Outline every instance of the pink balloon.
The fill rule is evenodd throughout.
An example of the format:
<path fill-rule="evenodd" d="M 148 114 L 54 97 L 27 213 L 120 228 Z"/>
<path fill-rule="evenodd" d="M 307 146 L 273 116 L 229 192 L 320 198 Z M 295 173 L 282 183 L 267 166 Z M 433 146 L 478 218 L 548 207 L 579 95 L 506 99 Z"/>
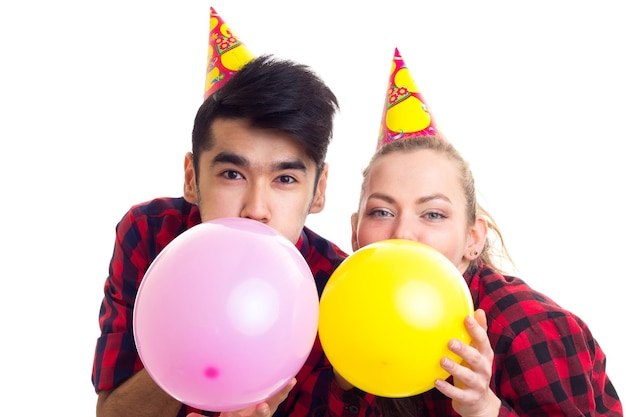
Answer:
<path fill-rule="evenodd" d="M 145 369 L 162 389 L 181 402 L 200 409 L 212 411 L 225 411 L 241 409 L 261 402 L 279 391 L 297 374 L 310 352 L 317 332 L 319 301 L 315 283 L 307 263 L 293 244 L 273 229 L 257 221 L 240 218 L 225 218 L 200 224 L 184 232 L 163 249 L 146 272 L 137 295 L 133 321 L 135 342 Z"/>

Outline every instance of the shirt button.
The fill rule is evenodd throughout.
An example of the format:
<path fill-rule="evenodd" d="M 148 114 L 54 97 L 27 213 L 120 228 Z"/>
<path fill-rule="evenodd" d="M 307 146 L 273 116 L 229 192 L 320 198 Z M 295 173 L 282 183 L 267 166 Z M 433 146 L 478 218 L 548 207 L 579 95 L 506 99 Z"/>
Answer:
<path fill-rule="evenodd" d="M 349 412 L 354 415 L 358 415 L 359 413 L 359 407 L 355 405 L 350 405 L 349 408 Z"/>

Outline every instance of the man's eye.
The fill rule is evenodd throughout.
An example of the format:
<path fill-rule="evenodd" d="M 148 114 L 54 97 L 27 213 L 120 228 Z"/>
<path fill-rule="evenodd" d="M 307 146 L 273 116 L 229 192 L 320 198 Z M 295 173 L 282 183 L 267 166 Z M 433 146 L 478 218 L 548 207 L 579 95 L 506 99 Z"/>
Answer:
<path fill-rule="evenodd" d="M 227 170 L 222 173 L 222 176 L 228 179 L 241 179 L 242 177 L 242 176 L 239 172 L 232 170 Z"/>
<path fill-rule="evenodd" d="M 293 176 L 285 175 L 283 175 L 278 178 L 279 182 L 280 182 L 284 184 L 288 184 L 296 182 L 295 178 L 291 177 Z"/>

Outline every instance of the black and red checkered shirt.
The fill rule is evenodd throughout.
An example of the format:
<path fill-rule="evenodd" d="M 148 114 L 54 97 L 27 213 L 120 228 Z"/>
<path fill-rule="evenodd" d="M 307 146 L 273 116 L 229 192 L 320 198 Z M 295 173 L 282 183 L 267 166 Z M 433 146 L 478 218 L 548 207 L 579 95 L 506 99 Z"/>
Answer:
<path fill-rule="evenodd" d="M 139 285 L 149 265 L 166 245 L 183 232 L 201 222 L 197 206 L 186 202 L 183 198 L 161 198 L 132 207 L 117 225 L 115 245 L 108 276 L 104 288 L 104 297 L 100 311 L 101 335 L 97 341 L 92 373 L 92 381 L 96 391 L 114 389 L 143 368 L 134 341 L 132 321 L 132 312 Z M 298 381 L 287 399 L 281 405 L 275 415 L 297 417 L 330 415 L 334 416 L 375 415 L 369 408 L 373 403 L 373 396 L 354 390 L 345 393 L 334 382 L 332 369 L 323 352 L 318 337 L 305 364 L 296 377 Z M 296 245 L 310 267 L 320 294 L 333 271 L 347 255 L 336 246 L 305 227 Z M 183 405 L 178 415 L 185 416 L 190 412 L 199 410 Z M 207 415 L 217 415 L 218 413 L 203 412 Z"/>
<path fill-rule="evenodd" d="M 605 371 L 605 355 L 584 322 L 517 278 L 500 275 L 484 264 L 475 271 L 464 274 L 476 308 L 482 308 L 487 314 L 489 338 L 495 353 L 491 388 L 502 400 L 500 416 L 623 416 L 622 407 L 614 388 Z M 179 234 L 200 222 L 198 208 L 179 199 L 159 199 L 133 207 L 118 224 L 114 252 L 105 286 L 105 294 L 100 313 L 101 336 L 97 341 L 92 377 L 96 391 L 115 388 L 143 368 L 135 347 L 132 331 L 132 308 L 140 281 L 151 262 L 162 249 Z M 357 390 L 343 391 L 334 382 L 331 367 L 317 338 L 310 355 L 297 377 L 298 383 L 274 416 L 307 417 L 379 417 L 380 413 L 373 396 Z M 346 256 L 338 247 L 305 228 L 297 244 L 312 270 L 320 294 L 333 271 Z M 459 416 L 451 407 L 451 401 L 435 389 L 415 397 L 426 416 Z M 178 416 L 184 416 L 195 409 L 183 405 Z M 214 417 L 217 413 L 204 412 Z"/>
<path fill-rule="evenodd" d="M 491 388 L 503 402 L 499 416 L 623 416 L 622 406 L 614 388 L 605 371 L 606 357 L 587 326 L 580 318 L 562 308 L 551 299 L 529 287 L 525 282 L 517 278 L 501 275 L 482 263 L 475 272 L 468 271 L 465 275 L 476 308 L 481 308 L 486 312 L 489 338 L 495 354 Z M 459 416 L 452 409 L 450 400 L 434 388 L 421 396 L 429 416 Z"/>

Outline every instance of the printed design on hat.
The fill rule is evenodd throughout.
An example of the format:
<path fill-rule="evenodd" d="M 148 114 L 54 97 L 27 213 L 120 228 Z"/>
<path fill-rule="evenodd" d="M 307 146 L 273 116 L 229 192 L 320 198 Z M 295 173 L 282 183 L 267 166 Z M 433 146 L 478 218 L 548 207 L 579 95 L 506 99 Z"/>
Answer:
<path fill-rule="evenodd" d="M 396 49 L 390 74 L 381 124 L 378 140 L 378 148 L 387 143 L 397 140 L 416 136 L 433 135 L 438 133 L 434 120 L 428 107 L 397 49 Z"/>
<path fill-rule="evenodd" d="M 226 82 L 244 65 L 254 57 L 245 45 L 222 19 L 212 7 L 211 9 L 210 28 L 204 99 L 216 91 Z"/>

